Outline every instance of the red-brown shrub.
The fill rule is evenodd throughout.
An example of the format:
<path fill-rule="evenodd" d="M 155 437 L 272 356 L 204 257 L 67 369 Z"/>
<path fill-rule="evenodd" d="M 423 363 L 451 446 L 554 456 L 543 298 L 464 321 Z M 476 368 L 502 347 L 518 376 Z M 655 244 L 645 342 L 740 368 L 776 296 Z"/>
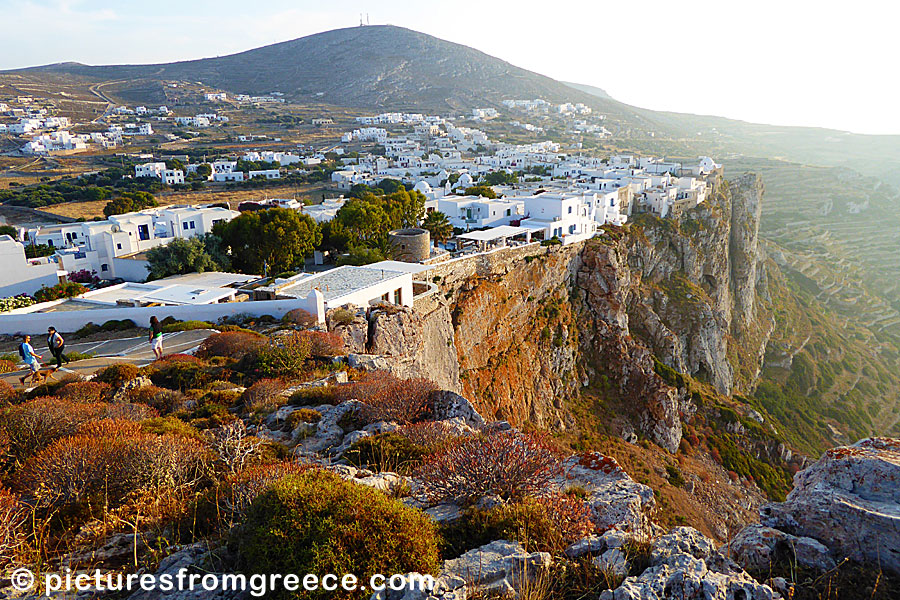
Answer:
<path fill-rule="evenodd" d="M 432 408 L 431 397 L 437 386 L 432 382 L 423 378 L 401 380 L 386 372 L 372 372 L 356 382 L 338 387 L 336 393 L 340 400 L 358 399 L 367 405 L 362 416 L 370 421 L 382 420 L 409 423 L 420 421 L 430 413 Z"/>
<path fill-rule="evenodd" d="M 201 343 L 197 351 L 197 355 L 206 358 L 217 356 L 237 359 L 250 352 L 266 344 L 266 337 L 252 332 L 240 331 L 227 331 L 229 332 L 214 333 Z"/>
<path fill-rule="evenodd" d="M 96 375 L 97 381 L 108 384 L 114 388 L 117 389 L 125 383 L 134 379 L 139 375 L 139 369 L 135 365 L 128 363 L 115 363 L 98 371 Z"/>
<path fill-rule="evenodd" d="M 4 381 L 0 380 L 0 406 L 17 398 L 19 394 L 12 386 Z"/>
<path fill-rule="evenodd" d="M 555 448 L 542 436 L 505 431 L 481 435 L 450 445 L 431 456 L 417 472 L 416 477 L 421 483 L 423 492 L 430 501 L 453 501 L 471 503 L 489 495 L 496 495 L 506 500 L 514 500 L 529 496 L 538 496 L 546 493 L 553 479 L 562 474 L 562 465 Z"/>
<path fill-rule="evenodd" d="M 113 390 L 111 385 L 98 381 L 80 381 L 66 384 L 56 393 L 58 397 L 75 402 L 98 402 L 111 395 Z"/>
<path fill-rule="evenodd" d="M 299 309 L 294 309 L 288 312 L 284 315 L 283 320 L 288 323 L 292 323 L 304 327 L 311 327 L 317 324 L 318 322 L 317 318 L 309 312 L 303 309 L 297 308 Z"/>
<path fill-rule="evenodd" d="M 19 405 L 8 407 L 0 417 L 0 428 L 8 435 L 10 451 L 15 460 L 22 461 L 33 454 L 45 448 L 58 438 L 73 434 L 82 423 L 101 418 L 106 411 L 108 405 L 96 403 L 77 403 L 50 397 L 39 397 Z"/>
<path fill-rule="evenodd" d="M 245 390 L 242 396 L 244 404 L 248 410 L 271 410 L 287 402 L 287 398 L 280 394 L 286 389 L 286 385 L 283 381 L 276 379 L 261 379 Z"/>
<path fill-rule="evenodd" d="M 198 441 L 176 435 L 156 435 L 144 433 L 131 422 L 108 420 L 103 422 L 91 424 L 75 435 L 59 439 L 27 461 L 18 475 L 19 484 L 31 494 L 40 506 L 63 506 L 100 497 L 111 505 L 119 504 L 131 493 L 150 490 L 178 490 L 196 484 L 205 473 L 209 455 Z"/>
<path fill-rule="evenodd" d="M 0 568 L 5 567 L 12 563 L 22 549 L 26 542 L 25 525 L 27 518 L 27 510 L 25 505 L 21 504 L 16 496 L 0 485 Z"/>
<path fill-rule="evenodd" d="M 18 370 L 18 366 L 15 362 L 8 360 L 0 360 L 0 373 L 10 373 Z"/>
<path fill-rule="evenodd" d="M 146 404 L 160 413 L 164 415 L 183 409 L 188 401 L 188 397 L 179 391 L 158 387 L 154 385 L 149 385 L 129 391 L 128 397 L 130 401 L 140 404 Z"/>
<path fill-rule="evenodd" d="M 337 333 L 314 331 L 302 331 L 297 334 L 301 339 L 305 339 L 309 341 L 311 356 L 323 358 L 336 356 L 346 354 L 342 338 Z"/>

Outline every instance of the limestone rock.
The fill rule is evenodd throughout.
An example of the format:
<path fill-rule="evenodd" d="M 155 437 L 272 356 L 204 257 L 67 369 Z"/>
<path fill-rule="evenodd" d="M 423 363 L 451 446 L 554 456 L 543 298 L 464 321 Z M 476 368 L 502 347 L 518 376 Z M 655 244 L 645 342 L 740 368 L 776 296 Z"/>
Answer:
<path fill-rule="evenodd" d="M 759 524 L 752 524 L 744 529 L 722 549 L 722 552 L 730 556 L 746 570 L 763 572 L 769 569 L 772 563 L 780 559 L 794 560 L 800 565 L 826 572 L 837 564 L 825 545 L 809 537 L 799 537 Z"/>
<path fill-rule="evenodd" d="M 200 542 L 183 547 L 164 559 L 156 570 L 157 581 L 164 573 L 174 580 L 181 569 L 186 569 L 190 573 L 210 573 L 209 569 L 205 566 L 210 555 L 208 544 Z M 162 598 L 169 600 L 245 600 L 251 598 L 250 591 L 241 592 L 229 590 L 206 591 L 201 589 L 187 590 L 176 590 L 165 592 L 160 590 L 146 591 L 139 591 L 131 594 L 127 600 L 156 600 Z M 203 570 L 198 570 L 197 566 L 203 566 Z"/>
<path fill-rule="evenodd" d="M 423 589 L 419 582 L 421 581 L 421 575 L 417 573 L 405 574 L 405 583 L 403 590 L 386 590 L 374 593 L 369 600 L 467 600 L 468 596 L 466 582 L 463 578 L 448 575 L 443 575 L 435 579 L 432 589 Z"/>
<path fill-rule="evenodd" d="M 447 390 L 442 390 L 435 393 L 433 397 L 433 411 L 432 418 L 437 421 L 440 421 L 457 418 L 461 418 L 466 425 L 475 428 L 479 428 L 485 425 L 485 421 L 468 399 L 454 392 Z"/>
<path fill-rule="evenodd" d="M 638 576 L 627 577 L 616 590 L 607 590 L 601 593 L 600 600 L 643 600 L 651 598 L 662 600 L 683 600 L 687 598 L 701 600 L 730 600 L 740 598 L 746 600 L 773 600 L 774 596 L 772 589 L 754 580 L 735 563 L 717 552 L 712 542 L 694 529 L 687 527 L 680 527 L 654 540 L 651 552 L 651 566 Z"/>
<path fill-rule="evenodd" d="M 760 510 L 762 524 L 800 537 L 810 537 L 824 544 L 836 558 L 850 557 L 858 561 L 879 564 L 886 569 L 900 573 L 900 440 L 887 438 L 868 438 L 853 445 L 830 449 L 814 464 L 795 475 L 793 488 L 785 502 L 765 505 Z"/>
<path fill-rule="evenodd" d="M 548 553 L 541 552 L 527 553 L 519 543 L 503 540 L 499 540 L 470 551 L 455 559 L 445 561 L 442 575 L 452 575 L 469 583 L 471 588 L 492 595 L 502 595 L 512 592 L 516 595 L 521 591 L 524 583 L 536 579 L 542 572 L 550 568 L 552 561 Z"/>
<path fill-rule="evenodd" d="M 584 488 L 587 493 L 585 502 L 591 509 L 594 522 L 600 531 L 615 529 L 628 532 L 639 532 L 644 530 L 649 521 L 649 515 L 655 505 L 655 499 L 652 489 L 645 485 L 637 483 L 622 469 L 614 458 L 604 456 L 598 453 L 575 454 L 564 462 L 565 475 L 560 487 L 577 486 Z"/>

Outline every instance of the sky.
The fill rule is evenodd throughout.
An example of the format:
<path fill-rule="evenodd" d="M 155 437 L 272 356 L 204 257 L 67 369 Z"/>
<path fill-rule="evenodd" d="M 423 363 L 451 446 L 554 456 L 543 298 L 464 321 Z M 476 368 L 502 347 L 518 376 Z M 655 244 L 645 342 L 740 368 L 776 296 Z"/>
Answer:
<path fill-rule="evenodd" d="M 263 3 L 227 0 L 155 1 L 0 0 L 0 12 L 7 24 L 0 28 L 0 70 L 67 61 L 91 64 L 156 63 L 228 54 L 332 29 L 359 25 L 360 13 L 367 14 L 370 23 L 402 26 L 466 45 L 556 79 L 598 86 L 620 101 L 650 109 L 716 115 L 760 123 L 825 127 L 868 134 L 900 134 L 900 111 L 896 110 L 900 80 L 893 65 L 898 53 L 896 26 L 900 12 L 900 2 L 862 0 L 835 2 L 828 0 L 681 1 L 571 0 L 562 4 L 550 1 L 393 0 L 324 2 L 320 0 L 268 0 Z"/>

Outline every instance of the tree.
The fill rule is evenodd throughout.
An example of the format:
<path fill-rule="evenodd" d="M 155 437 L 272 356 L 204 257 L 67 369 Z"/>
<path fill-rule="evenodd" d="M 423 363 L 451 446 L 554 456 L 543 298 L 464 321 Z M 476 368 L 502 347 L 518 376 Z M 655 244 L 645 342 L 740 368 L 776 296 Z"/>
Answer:
<path fill-rule="evenodd" d="M 144 191 L 136 191 L 132 192 L 123 192 L 119 198 L 116 198 L 106 204 L 103 210 L 104 215 L 108 217 L 119 214 L 124 214 L 158 206 L 158 203 L 151 193 Z"/>
<path fill-rule="evenodd" d="M 465 190 L 465 195 L 473 196 L 478 196 L 490 199 L 494 199 L 498 198 L 497 194 L 491 187 L 483 185 L 470 187 Z"/>
<path fill-rule="evenodd" d="M 418 191 L 407 191 L 401 186 L 397 191 L 380 197 L 370 193 L 363 193 L 360 197 L 349 200 L 337 213 L 334 220 L 338 223 L 332 227 L 339 227 L 346 236 L 346 248 L 376 248 L 386 253 L 389 248 L 387 237 L 389 230 L 418 226 L 424 215 L 424 207 L 425 197 Z"/>
<path fill-rule="evenodd" d="M 513 184 L 518 182 L 518 177 L 514 174 L 509 173 L 505 171 L 495 171 L 497 172 L 492 172 L 485 175 L 482 183 L 489 186 L 498 185 Z"/>
<path fill-rule="evenodd" d="M 211 246 L 216 244 L 219 240 L 208 233 L 205 237 L 194 237 L 186 239 L 176 238 L 168 244 L 152 248 L 147 253 L 149 275 L 148 280 L 158 279 L 178 274 L 199 273 L 210 271 L 227 270 L 227 264 L 220 264 L 206 246 L 208 240 Z"/>
<path fill-rule="evenodd" d="M 4 235 L 8 235 L 14 239 L 18 239 L 18 233 L 16 228 L 12 226 L 8 225 L 2 225 L 0 228 L 0 236 Z"/>
<path fill-rule="evenodd" d="M 233 268 L 244 273 L 261 274 L 266 270 L 276 273 L 290 270 L 302 264 L 304 257 L 311 253 L 322 242 L 322 234 L 318 225 L 311 217 L 290 209 L 275 208 L 266 210 L 245 213 L 229 222 L 219 224 L 213 232 L 221 238 L 224 246 L 230 250 Z"/>
<path fill-rule="evenodd" d="M 453 227 L 445 214 L 439 211 L 435 211 L 428 214 L 422 223 L 422 227 L 430 232 L 431 238 L 433 242 L 444 242 L 450 239 L 453 233 Z"/>

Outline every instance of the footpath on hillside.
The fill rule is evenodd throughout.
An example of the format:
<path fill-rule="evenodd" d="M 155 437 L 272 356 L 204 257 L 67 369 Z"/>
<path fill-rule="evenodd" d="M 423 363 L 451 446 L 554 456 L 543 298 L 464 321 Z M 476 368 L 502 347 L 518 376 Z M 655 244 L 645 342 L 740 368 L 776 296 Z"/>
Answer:
<path fill-rule="evenodd" d="M 94 355 L 92 358 L 70 362 L 55 374 L 56 380 L 68 373 L 74 373 L 87 377 L 97 370 L 115 363 L 127 362 L 142 366 L 154 361 L 154 356 L 146 336 L 113 338 L 66 344 L 66 351 Z M 215 331 L 204 329 L 165 334 L 163 346 L 166 354 L 190 352 Z M 26 374 L 26 369 L 22 369 L 0 375 L 0 379 L 16 387 L 22 387 L 19 378 Z M 39 342 L 33 342 L 37 353 L 42 354 L 42 366 L 47 367 L 56 363 L 47 347 L 41 347 Z"/>

